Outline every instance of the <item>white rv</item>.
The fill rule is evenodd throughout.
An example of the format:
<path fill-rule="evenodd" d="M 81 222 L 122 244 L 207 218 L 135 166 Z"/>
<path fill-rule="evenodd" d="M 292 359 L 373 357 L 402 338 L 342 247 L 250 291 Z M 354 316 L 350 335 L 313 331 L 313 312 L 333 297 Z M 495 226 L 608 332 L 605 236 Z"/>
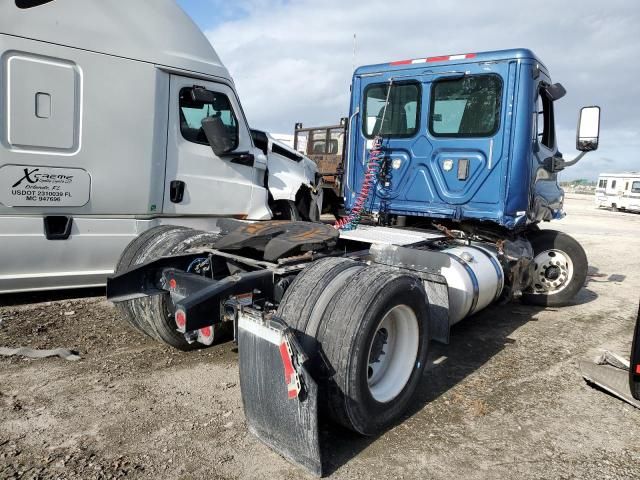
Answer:
<path fill-rule="evenodd" d="M 604 173 L 600 175 L 597 183 L 595 201 L 597 207 L 609 208 L 613 211 L 619 210 L 640 212 L 640 172 L 628 172 L 626 173 Z"/>
<path fill-rule="evenodd" d="M 266 219 L 273 217 L 313 219 L 318 217 L 322 195 L 317 193 L 317 169 L 312 161 L 263 133 L 250 130 L 231 78 L 206 37 L 172 0 L 140 1 L 133 11 L 127 1 L 115 0 L 7 0 L 0 3 L 0 293 L 104 285 L 126 245 L 139 234 L 155 226 L 168 224 L 216 231 L 217 218 Z"/>

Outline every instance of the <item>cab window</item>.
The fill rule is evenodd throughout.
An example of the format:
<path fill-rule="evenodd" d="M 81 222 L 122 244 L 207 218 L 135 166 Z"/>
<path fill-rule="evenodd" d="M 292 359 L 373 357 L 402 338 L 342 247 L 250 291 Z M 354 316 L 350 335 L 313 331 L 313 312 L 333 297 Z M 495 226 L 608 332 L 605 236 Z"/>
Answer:
<path fill-rule="evenodd" d="M 206 118 L 211 117 L 219 119 L 223 127 L 229 131 L 230 136 L 233 140 L 233 149 L 237 148 L 239 133 L 238 122 L 229 99 L 225 94 L 218 92 L 211 92 L 211 101 L 204 102 L 195 100 L 192 94 L 193 88 L 183 88 L 180 92 L 179 104 L 180 124 L 181 133 L 185 140 L 204 145 L 209 145 L 202 126 L 202 121 Z"/>
<path fill-rule="evenodd" d="M 429 130 L 432 135 L 438 137 L 486 137 L 494 135 L 499 129 L 500 122 L 502 87 L 502 82 L 499 76 L 490 74 L 465 76 L 461 78 L 439 80 L 433 83 L 432 89 L 429 122 Z"/>
<path fill-rule="evenodd" d="M 419 123 L 421 86 L 417 83 L 405 83 L 403 84 L 393 84 L 389 92 L 389 84 L 377 84 L 368 86 L 365 91 L 363 122 L 363 132 L 366 138 L 372 138 L 379 135 L 389 138 L 404 138 L 414 136 L 418 130 Z"/>
<path fill-rule="evenodd" d="M 635 181 L 632 183 L 631 192 L 634 193 L 640 193 L 640 181 Z"/>
<path fill-rule="evenodd" d="M 553 108 L 553 101 L 540 89 L 537 100 L 537 129 L 537 141 L 547 148 L 549 149 L 553 149 L 555 145 L 554 113 Z"/>

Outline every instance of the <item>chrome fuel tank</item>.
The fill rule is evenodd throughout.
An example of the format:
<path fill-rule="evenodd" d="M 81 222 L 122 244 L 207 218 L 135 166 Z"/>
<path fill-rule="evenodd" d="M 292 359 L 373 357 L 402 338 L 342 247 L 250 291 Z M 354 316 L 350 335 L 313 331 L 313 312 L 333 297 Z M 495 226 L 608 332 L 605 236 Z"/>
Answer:
<path fill-rule="evenodd" d="M 481 310 L 497 300 L 504 287 L 504 273 L 495 250 L 488 245 L 471 243 L 472 245 L 456 246 L 440 251 L 449 258 L 450 262 L 439 265 L 441 275 L 446 278 L 449 292 L 449 310 L 450 324 L 456 323 L 464 318 Z"/>
<path fill-rule="evenodd" d="M 505 285 L 505 275 L 495 247 L 489 244 L 477 242 L 465 243 L 452 242 L 444 248 L 426 249 L 414 246 L 418 243 L 437 239 L 438 234 L 402 230 L 379 227 L 359 228 L 355 232 L 341 233 L 341 238 L 355 239 L 372 242 L 370 253 L 372 260 L 377 263 L 420 272 L 437 274 L 446 280 L 448 291 L 448 299 L 449 325 L 452 325 L 488 306 L 500 297 Z M 397 242 L 404 239 L 399 234 L 413 235 L 403 245 L 393 244 L 390 240 Z M 395 236 L 389 237 L 392 232 Z"/>

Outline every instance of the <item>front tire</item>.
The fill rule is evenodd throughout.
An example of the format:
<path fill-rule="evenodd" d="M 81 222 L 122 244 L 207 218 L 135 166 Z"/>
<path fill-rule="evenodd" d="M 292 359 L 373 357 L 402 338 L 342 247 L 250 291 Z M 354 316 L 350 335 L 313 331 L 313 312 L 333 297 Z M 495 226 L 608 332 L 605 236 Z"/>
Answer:
<path fill-rule="evenodd" d="M 587 276 L 588 264 L 586 253 L 580 244 L 572 237 L 564 233 L 552 230 L 540 230 L 532 233 L 528 236 L 534 251 L 534 272 L 531 287 L 522 295 L 522 301 L 527 304 L 543 306 L 566 306 L 571 301 L 584 285 Z"/>

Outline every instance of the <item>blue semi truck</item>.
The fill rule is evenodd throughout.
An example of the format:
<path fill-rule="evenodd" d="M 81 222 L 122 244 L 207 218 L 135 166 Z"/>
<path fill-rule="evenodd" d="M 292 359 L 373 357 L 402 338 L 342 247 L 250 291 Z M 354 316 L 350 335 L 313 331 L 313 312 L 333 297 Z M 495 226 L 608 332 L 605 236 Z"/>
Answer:
<path fill-rule="evenodd" d="M 362 435 L 373 435 L 393 425 L 409 407 L 425 367 L 432 341 L 448 343 L 452 325 L 495 302 L 516 299 L 530 304 L 559 306 L 570 302 L 584 284 L 588 261 L 580 244 L 564 233 L 538 227 L 543 222 L 562 218 L 563 193 L 556 174 L 598 147 L 600 108 L 584 107 L 579 116 L 576 147 L 581 153 L 571 161 L 563 158 L 558 149 L 553 112 L 566 89 L 553 82 L 544 64 L 528 49 L 419 58 L 363 67 L 354 71 L 342 184 L 347 216 L 335 223 L 225 221 L 217 234 L 164 226 L 144 233 L 124 251 L 116 275 L 108 281 L 108 295 L 134 327 L 158 340 L 182 349 L 198 348 L 232 336 L 238 342 L 242 396 L 249 429 L 283 455 L 317 474 L 322 474 L 322 452 L 318 431 L 319 414 Z M 211 146 L 229 143 L 222 132 L 202 123 Z"/>

